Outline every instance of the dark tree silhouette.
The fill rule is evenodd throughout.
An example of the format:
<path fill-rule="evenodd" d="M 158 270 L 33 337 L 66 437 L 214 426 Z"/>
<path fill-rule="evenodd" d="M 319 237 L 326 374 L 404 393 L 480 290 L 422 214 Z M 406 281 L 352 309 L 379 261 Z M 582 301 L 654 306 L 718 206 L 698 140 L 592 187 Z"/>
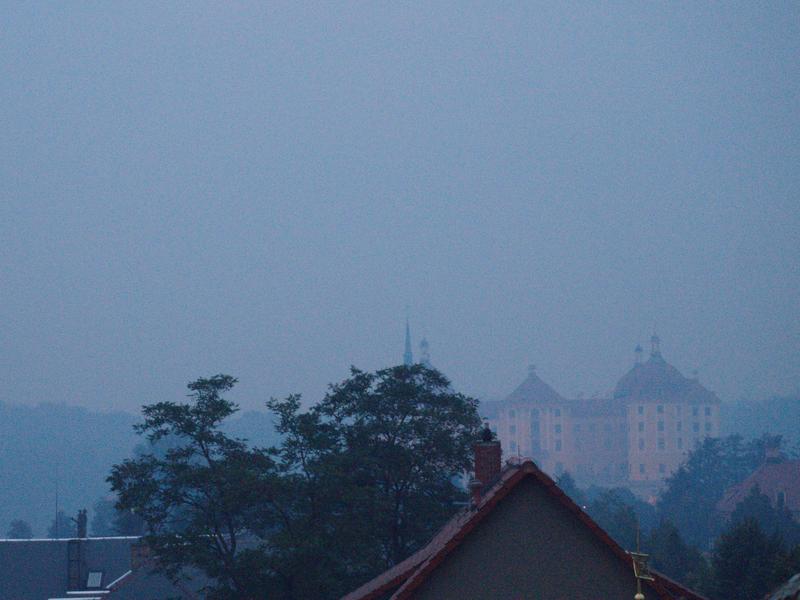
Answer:
<path fill-rule="evenodd" d="M 10 539 L 31 539 L 33 536 L 31 526 L 25 520 L 16 519 L 11 522 L 6 535 Z"/>

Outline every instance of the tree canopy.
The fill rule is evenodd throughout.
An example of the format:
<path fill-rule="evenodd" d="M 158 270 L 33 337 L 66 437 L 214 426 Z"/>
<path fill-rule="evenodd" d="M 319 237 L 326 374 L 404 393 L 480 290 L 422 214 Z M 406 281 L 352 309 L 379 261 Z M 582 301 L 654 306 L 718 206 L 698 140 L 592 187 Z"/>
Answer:
<path fill-rule="evenodd" d="M 143 407 L 144 422 L 136 428 L 153 445 L 168 437 L 174 441 L 164 452 L 144 452 L 113 467 L 109 480 L 118 498 L 117 510 L 133 512 L 147 524 L 147 541 L 161 570 L 176 579 L 189 568 L 201 571 L 211 581 L 209 591 L 222 597 L 263 597 L 268 589 L 271 598 L 335 598 L 402 559 L 425 543 L 465 498 L 458 479 L 471 463 L 471 447 L 480 425 L 476 401 L 453 391 L 444 375 L 420 365 L 394 367 L 370 373 L 352 369 L 350 378 L 333 386 L 321 401 L 302 411 L 299 395 L 269 402 L 281 441 L 275 448 L 255 448 L 224 433 L 223 423 L 238 407 L 223 397 L 237 381 L 231 376 L 219 375 L 189 383 L 189 403 L 162 402 Z"/>

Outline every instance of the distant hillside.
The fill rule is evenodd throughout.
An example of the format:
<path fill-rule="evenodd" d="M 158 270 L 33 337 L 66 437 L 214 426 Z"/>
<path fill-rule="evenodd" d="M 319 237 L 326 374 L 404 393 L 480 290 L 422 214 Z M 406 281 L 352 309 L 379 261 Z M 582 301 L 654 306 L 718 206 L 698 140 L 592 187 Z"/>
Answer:
<path fill-rule="evenodd" d="M 775 397 L 760 401 L 742 401 L 730 403 L 723 403 L 721 410 L 721 435 L 740 434 L 746 438 L 754 438 L 759 437 L 764 433 L 781 434 L 790 448 L 800 441 L 800 395 L 784 397 Z"/>
<path fill-rule="evenodd" d="M 65 405 L 43 404 L 34 407 L 0 403 L 0 538 L 4 537 L 11 519 L 24 519 L 30 523 L 36 537 L 43 537 L 55 513 L 57 481 L 59 492 L 59 507 L 71 515 L 84 506 L 90 510 L 97 499 L 109 493 L 106 481 L 111 465 L 129 456 L 136 445 L 143 441 L 131 428 L 140 419 L 137 415 L 121 412 L 102 413 Z M 270 445 L 276 442 L 271 415 L 265 412 L 247 411 L 231 419 L 226 428 L 234 436 L 246 438 L 256 445 Z"/>

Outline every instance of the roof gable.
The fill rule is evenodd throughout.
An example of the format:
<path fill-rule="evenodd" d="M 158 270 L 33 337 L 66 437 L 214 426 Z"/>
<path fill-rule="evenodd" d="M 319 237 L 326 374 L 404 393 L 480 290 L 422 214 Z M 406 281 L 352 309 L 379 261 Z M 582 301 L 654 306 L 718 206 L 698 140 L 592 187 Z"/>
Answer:
<path fill-rule="evenodd" d="M 582 510 L 544 473 L 530 459 L 520 463 L 507 466 L 498 482 L 483 495 L 477 506 L 460 512 L 438 532 L 428 545 L 407 559 L 346 596 L 342 600 L 376 600 L 390 596 L 392 600 L 412 598 L 414 594 L 448 558 L 511 493 L 521 485 L 531 484 L 539 489 L 545 499 L 560 508 L 562 518 L 572 519 L 578 526 L 591 534 L 591 538 L 601 546 L 601 550 L 631 573 L 630 558 L 624 550 Z M 681 597 L 693 600 L 698 600 L 702 597 L 656 573 L 656 579 L 653 583 L 650 596 L 666 600 Z"/>

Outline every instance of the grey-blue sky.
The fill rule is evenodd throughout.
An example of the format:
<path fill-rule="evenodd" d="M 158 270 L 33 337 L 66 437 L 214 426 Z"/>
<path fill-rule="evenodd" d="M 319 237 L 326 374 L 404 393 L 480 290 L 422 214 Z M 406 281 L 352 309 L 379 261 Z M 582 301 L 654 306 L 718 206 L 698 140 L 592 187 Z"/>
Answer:
<path fill-rule="evenodd" d="M 632 362 L 632 348 L 658 326 L 666 357 L 687 373 L 697 367 L 702 380 L 727 399 L 791 392 L 799 387 L 800 110 L 800 7 L 795 3 L 658 4 L 476 3 L 365 4 L 119 3 L 3 4 L 0 73 L 2 287 L 0 341 L 4 400 L 31 403 L 50 399 L 95 407 L 127 408 L 181 394 L 187 380 L 221 371 L 241 377 L 237 400 L 254 408 L 267 397 L 297 391 L 316 399 L 329 382 L 344 378 L 351 363 L 370 370 L 401 360 L 404 306 L 409 305 L 413 332 L 430 338 L 434 361 L 463 391 L 485 397 L 505 395 L 523 377 L 529 361 L 564 394 L 605 392 Z"/>

